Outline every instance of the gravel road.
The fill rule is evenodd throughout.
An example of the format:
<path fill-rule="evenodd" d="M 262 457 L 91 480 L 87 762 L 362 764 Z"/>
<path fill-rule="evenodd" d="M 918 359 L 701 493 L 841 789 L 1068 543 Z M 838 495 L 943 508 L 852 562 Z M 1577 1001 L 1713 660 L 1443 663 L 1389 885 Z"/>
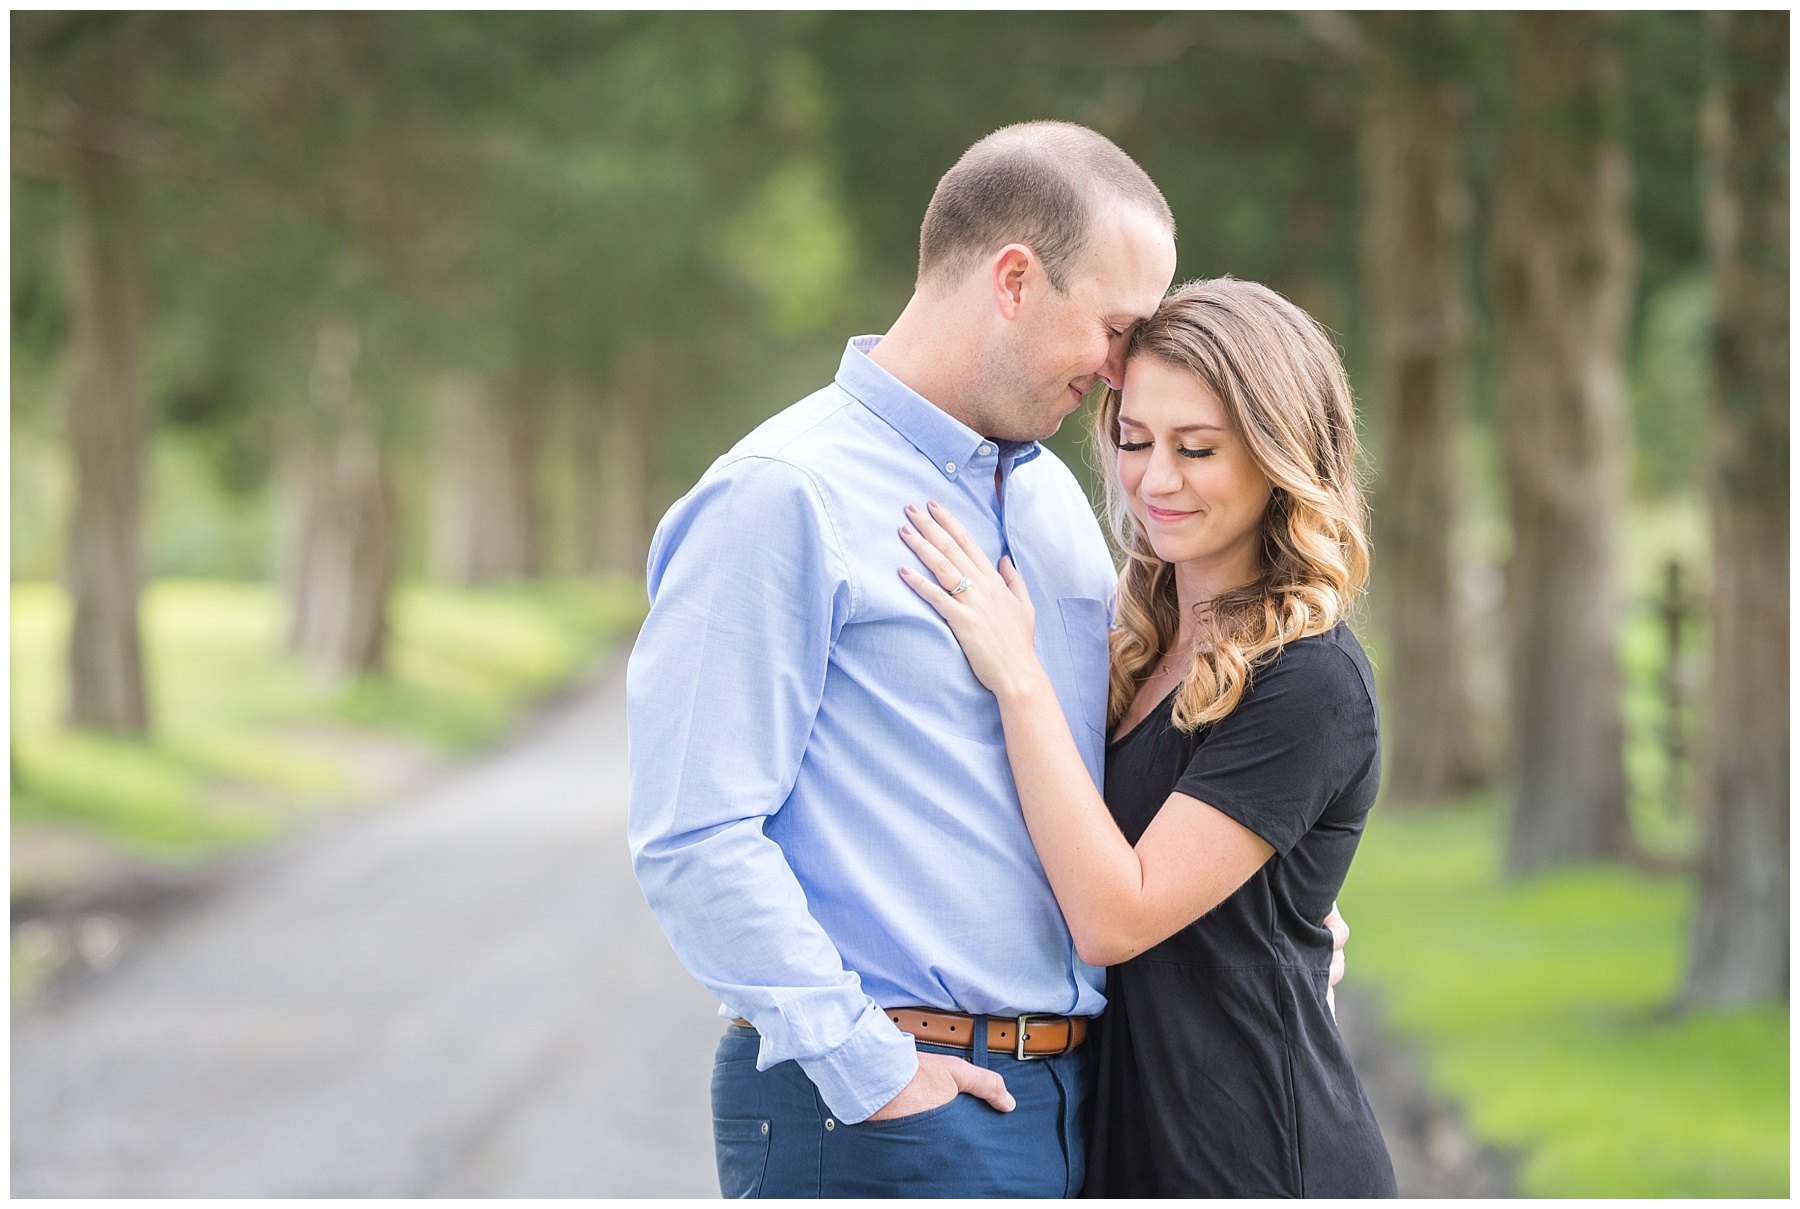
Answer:
<path fill-rule="evenodd" d="M 64 983 L 15 1015 L 12 1042 L 12 1191 L 15 1196 L 716 1196 L 707 1091 L 718 1004 L 675 960 L 631 876 L 624 838 L 626 770 L 622 662 L 590 687 L 546 710 L 501 750 L 376 813 L 347 817 L 227 871 L 197 906 L 135 934 L 109 969 Z"/>
<path fill-rule="evenodd" d="M 626 789 L 622 659 L 603 676 L 541 713 L 497 753 L 454 769 L 381 811 L 341 817 L 300 838 L 216 872 L 175 911 L 126 920 L 127 941 L 104 969 L 62 978 L 15 1013 L 12 1040 L 12 1194 L 25 1197 L 715 1196 L 708 1101 L 711 1052 L 721 1029 L 715 1002 L 676 962 L 631 877 L 624 841 Z M 1394 1153 L 1403 1195 L 1505 1195 L 1507 1165 L 1463 1135 L 1456 1113 L 1426 1093 L 1410 1055 L 1380 1028 L 1377 1005 L 1346 986 L 1344 1030 Z"/>

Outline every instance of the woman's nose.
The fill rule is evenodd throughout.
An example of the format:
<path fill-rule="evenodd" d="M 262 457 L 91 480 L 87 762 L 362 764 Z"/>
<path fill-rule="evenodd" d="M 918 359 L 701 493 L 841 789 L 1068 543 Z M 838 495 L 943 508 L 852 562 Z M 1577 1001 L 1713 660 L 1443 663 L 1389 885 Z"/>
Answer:
<path fill-rule="evenodd" d="M 1145 491 L 1160 495 L 1171 494 L 1180 490 L 1183 480 L 1173 454 L 1158 448 L 1153 451 L 1143 482 Z"/>

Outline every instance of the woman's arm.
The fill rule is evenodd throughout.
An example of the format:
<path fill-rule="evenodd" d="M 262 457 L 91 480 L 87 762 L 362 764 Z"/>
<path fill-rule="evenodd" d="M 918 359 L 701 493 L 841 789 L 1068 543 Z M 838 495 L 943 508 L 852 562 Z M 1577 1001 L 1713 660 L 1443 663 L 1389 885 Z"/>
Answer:
<path fill-rule="evenodd" d="M 1250 830 L 1203 802 L 1180 792 L 1171 794 L 1134 847 L 1127 842 L 1089 778 L 1051 684 L 1040 668 L 1037 676 L 998 694 L 1011 764 L 1028 828 L 1082 958 L 1093 965 L 1115 965 L 1139 954 L 1210 911 L 1246 881 L 1273 853 L 1273 848 Z"/>
<path fill-rule="evenodd" d="M 901 529 L 901 536 L 932 572 L 935 580 L 904 566 L 899 572 L 950 624 L 978 678 L 995 694 L 1001 710 L 1010 761 L 1029 832 L 1083 960 L 1095 965 L 1115 965 L 1149 948 L 1211 910 L 1252 875 L 1275 851 L 1262 838 L 1188 794 L 1173 793 L 1134 847 L 1125 840 L 1088 775 L 1052 685 L 1033 649 L 1034 612 L 1025 583 L 1007 558 L 993 569 L 965 529 L 945 510 L 933 504 L 929 513 L 909 507 L 907 515 L 917 529 Z M 950 590 L 966 577 L 971 587 L 952 596 Z"/>

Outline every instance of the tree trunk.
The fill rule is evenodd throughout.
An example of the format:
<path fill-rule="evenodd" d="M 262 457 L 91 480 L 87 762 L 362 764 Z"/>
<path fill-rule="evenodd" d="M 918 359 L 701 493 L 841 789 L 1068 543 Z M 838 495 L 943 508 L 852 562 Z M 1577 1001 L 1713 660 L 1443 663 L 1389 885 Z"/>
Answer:
<path fill-rule="evenodd" d="M 654 417 L 659 400 L 660 380 L 654 355 L 642 351 L 629 357 L 615 380 L 578 416 L 582 447 L 575 488 L 577 512 L 582 519 L 581 542 L 585 569 L 591 573 L 643 574 L 653 527 L 650 497 L 654 459 Z"/>
<path fill-rule="evenodd" d="M 1383 703 L 1387 756 L 1382 787 L 1387 800 L 1399 803 L 1435 802 L 1480 784 L 1487 773 L 1475 730 L 1468 677 L 1468 633 L 1454 543 L 1459 504 L 1458 433 L 1465 399 L 1468 323 L 1464 277 L 1470 208 L 1461 162 L 1462 97 L 1443 73 L 1439 15 L 1408 13 L 1368 18 L 1373 37 L 1359 122 L 1363 188 L 1362 281 L 1372 335 L 1373 399 L 1381 414 L 1382 452 L 1374 521 L 1379 554 L 1375 595 L 1385 643 Z"/>
<path fill-rule="evenodd" d="M 1699 902 L 1683 1002 L 1691 1006 L 1726 1006 L 1787 997 L 1789 973 L 1788 812 L 1788 559 L 1789 325 L 1787 125 L 1789 16 L 1778 12 L 1708 13 L 1711 74 L 1702 122 L 1707 237 L 1714 293 L 1711 504 L 1715 566 L 1714 577 L 1711 735 L 1701 796 L 1704 827 Z"/>
<path fill-rule="evenodd" d="M 1494 212 L 1495 298 L 1512 541 L 1506 600 L 1510 747 L 1507 763 L 1511 819 L 1506 866 L 1518 875 L 1559 863 L 1619 856 L 1630 847 L 1616 640 L 1620 611 L 1614 562 L 1618 521 L 1626 486 L 1627 440 L 1624 360 L 1637 257 L 1630 222 L 1630 166 L 1616 127 L 1621 71 L 1607 44 L 1607 14 L 1535 12 L 1513 17 L 1511 120 L 1503 141 Z"/>
<path fill-rule="evenodd" d="M 533 380 L 521 374 L 514 380 L 508 397 L 500 398 L 471 382 L 459 381 L 446 388 L 442 413 L 444 420 L 432 554 L 435 574 L 446 581 L 465 585 L 533 576 L 540 570 L 539 445 L 539 402 Z"/>
<path fill-rule="evenodd" d="M 365 407 L 354 393 L 353 374 L 359 346 L 355 328 L 330 322 L 320 328 L 312 383 L 313 423 L 299 442 L 294 472 L 299 518 L 289 575 L 291 602 L 290 648 L 313 670 L 332 679 L 381 669 L 385 651 L 388 600 L 395 567 L 396 508 L 392 478 Z"/>
<path fill-rule="evenodd" d="M 65 574 L 74 612 L 70 643 L 68 721 L 73 725 L 130 734 L 144 734 L 149 726 L 140 646 L 141 506 L 146 419 L 141 370 L 143 307 L 138 238 L 124 163 L 108 150 L 107 117 L 97 109 L 82 104 L 69 124 L 70 380 L 66 423 L 74 475 L 74 497 Z M 104 109 L 117 114 L 124 106 L 114 94 Z"/>

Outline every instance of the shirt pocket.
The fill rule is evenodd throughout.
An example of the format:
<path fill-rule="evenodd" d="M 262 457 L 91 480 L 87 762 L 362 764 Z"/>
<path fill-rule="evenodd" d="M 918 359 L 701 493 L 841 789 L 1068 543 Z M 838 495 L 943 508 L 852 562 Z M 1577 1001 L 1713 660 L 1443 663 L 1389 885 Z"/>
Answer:
<path fill-rule="evenodd" d="M 1106 604 L 1103 600 L 1086 597 L 1062 597 L 1057 600 L 1081 718 L 1095 734 L 1105 735 L 1109 682 L 1109 621 Z"/>

